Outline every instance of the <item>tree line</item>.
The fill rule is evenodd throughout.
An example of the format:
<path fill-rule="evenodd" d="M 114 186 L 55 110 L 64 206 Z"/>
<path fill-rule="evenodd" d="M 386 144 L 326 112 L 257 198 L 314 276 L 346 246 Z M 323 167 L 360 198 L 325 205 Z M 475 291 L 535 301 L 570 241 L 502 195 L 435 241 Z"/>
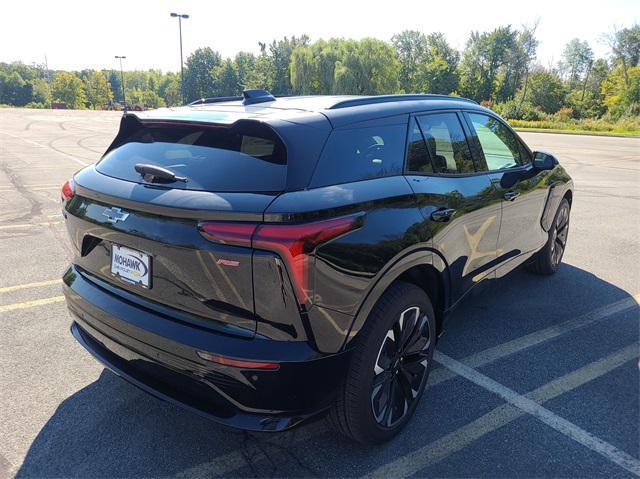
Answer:
<path fill-rule="evenodd" d="M 596 58 L 589 44 L 577 38 L 565 45 L 558 64 L 545 66 L 536 61 L 537 42 L 535 25 L 516 28 L 507 25 L 488 32 L 472 32 L 462 52 L 453 48 L 442 33 L 427 34 L 409 29 L 393 36 L 390 42 L 369 38 L 360 40 L 336 39 L 310 41 L 308 35 L 294 36 L 259 44 L 259 53 L 238 52 L 233 58 L 225 58 L 209 47 L 199 48 L 189 55 L 185 64 L 184 95 L 187 102 L 200 98 L 237 95 L 245 88 L 264 88 L 277 95 L 340 94 L 438 93 L 464 96 L 489 106 L 509 119 L 540 120 L 553 115 L 572 118 L 633 117 L 640 115 L 640 24 L 617 30 L 603 37 L 609 47 L 607 58 Z M 123 101 L 120 70 L 51 71 L 40 65 L 27 65 L 20 63 L 0 63 L 0 104 L 33 107 L 50 107 L 52 102 L 63 103 L 69 108 L 105 109 Z M 124 72 L 124 87 L 127 103 L 146 108 L 177 105 L 183 103 L 179 74 L 150 70 Z"/>

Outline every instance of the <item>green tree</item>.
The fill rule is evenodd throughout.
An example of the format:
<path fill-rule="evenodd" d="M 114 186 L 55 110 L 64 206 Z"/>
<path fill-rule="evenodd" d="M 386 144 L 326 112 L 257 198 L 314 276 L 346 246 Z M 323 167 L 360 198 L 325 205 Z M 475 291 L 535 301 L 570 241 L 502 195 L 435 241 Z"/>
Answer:
<path fill-rule="evenodd" d="M 4 103 L 17 106 L 24 106 L 31 100 L 32 94 L 31 85 L 23 79 L 22 75 L 17 71 L 15 70 L 3 76 L 0 94 L 0 103 Z"/>
<path fill-rule="evenodd" d="M 214 69 L 220 65 L 222 61 L 219 53 L 214 51 L 210 47 L 196 49 L 187 59 L 184 83 L 184 91 L 185 99 L 187 103 L 196 99 L 210 97 L 215 95 L 215 86 Z"/>
<path fill-rule="evenodd" d="M 630 78 L 628 74 L 628 69 L 637 66 L 640 61 L 640 24 L 635 24 L 631 27 L 618 30 L 606 37 L 613 54 L 615 62 L 621 65 L 626 85 L 630 87 Z"/>
<path fill-rule="evenodd" d="M 165 106 L 165 102 L 155 91 L 151 90 L 146 90 L 142 92 L 141 102 L 145 108 L 157 108 Z"/>
<path fill-rule="evenodd" d="M 596 59 L 587 73 L 584 80 L 582 81 L 582 85 L 574 89 L 567 94 L 567 103 L 574 111 L 577 117 L 583 118 L 590 117 L 598 117 L 605 113 L 606 109 L 603 96 L 601 92 L 603 83 L 609 75 L 610 69 L 609 65 L 605 59 Z"/>
<path fill-rule="evenodd" d="M 240 52 L 235 55 L 234 62 L 236 67 L 236 71 L 238 82 L 242 89 L 244 89 L 248 78 L 251 72 L 255 66 L 256 59 L 254 54 L 246 52 Z"/>
<path fill-rule="evenodd" d="M 472 32 L 464 52 L 462 61 L 460 65 L 460 87 L 463 95 L 479 101 L 496 99 L 498 92 L 501 100 L 512 97 L 519 83 L 518 76 L 518 69 L 522 67 L 519 61 L 516 65 L 517 69 L 515 71 L 509 66 L 513 64 L 513 52 L 518 50 L 518 32 L 513 30 L 509 26 L 498 28 L 491 32 L 486 33 Z M 506 89 L 500 85 L 511 85 Z"/>
<path fill-rule="evenodd" d="M 291 56 L 290 73 L 292 89 L 293 93 L 297 94 L 308 95 L 314 93 L 315 89 L 314 86 L 315 81 L 314 60 L 312 48 L 308 46 L 304 46 L 294 49 Z"/>
<path fill-rule="evenodd" d="M 113 70 L 109 70 L 106 74 L 116 101 L 123 102 L 122 94 L 122 90 L 121 75 L 120 71 Z"/>
<path fill-rule="evenodd" d="M 536 57 L 537 48 L 539 43 L 535 35 L 538 25 L 538 20 L 531 27 L 525 26 L 519 36 L 518 41 L 523 56 L 524 64 L 524 77 L 522 89 L 518 105 L 518 109 L 522 107 L 523 103 L 526 101 L 529 75 L 533 63 Z"/>
<path fill-rule="evenodd" d="M 238 95 L 240 92 L 240 85 L 237 72 L 237 67 L 231 59 L 227 59 L 217 68 L 214 73 L 216 88 L 216 96 L 227 96 Z"/>
<path fill-rule="evenodd" d="M 167 106 L 173 106 L 181 104 L 181 100 L 179 74 L 172 73 L 168 73 L 161 78 L 158 87 L 158 94 L 164 101 Z"/>
<path fill-rule="evenodd" d="M 346 49 L 346 42 L 341 39 L 331 39 L 328 41 L 318 40 L 312 46 L 314 62 L 314 76 L 315 80 L 314 89 L 314 93 L 321 94 L 332 94 L 336 92 L 335 86 L 336 70 L 337 63 L 344 56 Z"/>
<path fill-rule="evenodd" d="M 457 70 L 459 59 L 459 53 L 449 45 L 442 33 L 433 33 L 426 37 L 426 49 L 424 61 L 418 65 L 418 69 L 416 77 L 416 86 L 412 91 L 441 94 L 449 94 L 457 90 L 459 85 L 459 78 Z"/>
<path fill-rule="evenodd" d="M 615 117 L 640 115 L 640 65 L 633 67 L 628 67 L 625 74 L 624 66 L 620 65 L 611 71 L 602 84 L 602 94 L 604 98 L 604 102 L 610 111 Z"/>
<path fill-rule="evenodd" d="M 52 88 L 52 96 L 54 101 L 65 103 L 68 108 L 77 109 L 81 109 L 85 108 L 86 97 L 82 80 L 72 72 L 57 72 L 54 76 Z"/>
<path fill-rule="evenodd" d="M 271 71 L 272 75 L 270 89 L 271 93 L 284 95 L 292 93 L 292 88 L 290 75 L 290 71 L 291 56 L 295 48 L 299 46 L 306 46 L 309 42 L 309 38 L 305 35 L 298 37 L 293 36 L 290 38 L 285 37 L 281 40 L 274 40 L 269 46 L 269 58 L 271 65 Z"/>
<path fill-rule="evenodd" d="M 113 99 L 113 93 L 109 82 L 106 75 L 102 72 L 98 71 L 91 71 L 84 79 L 84 86 L 87 100 L 93 109 L 99 109 L 101 106 L 106 104 Z"/>
<path fill-rule="evenodd" d="M 421 32 L 413 30 L 406 30 L 398 34 L 392 36 L 391 41 L 395 49 L 400 64 L 399 77 L 400 87 L 405 93 L 416 92 L 423 89 L 429 90 L 424 87 L 425 65 L 429 59 L 427 58 L 429 47 L 426 36 Z"/>
<path fill-rule="evenodd" d="M 43 105 L 50 108 L 51 98 L 51 90 L 49 84 L 45 79 L 41 78 L 37 78 L 32 81 L 32 101 Z"/>
<path fill-rule="evenodd" d="M 335 94 L 353 94 L 372 95 L 398 92 L 399 88 L 398 76 L 400 65 L 392 46 L 380 40 L 369 38 L 365 38 L 358 42 L 349 40 L 345 46 L 344 58 L 336 63 L 335 76 Z"/>
<path fill-rule="evenodd" d="M 556 74 L 541 68 L 532 72 L 529 76 L 529 93 L 528 98 L 532 105 L 539 108 L 546 113 L 555 113 L 563 106 L 565 99 L 565 91 L 561 79 Z"/>
<path fill-rule="evenodd" d="M 573 89 L 585 76 L 593 61 L 594 55 L 588 43 L 577 38 L 573 38 L 566 46 L 562 54 L 562 58 L 559 64 L 559 69 L 561 74 Z"/>
<path fill-rule="evenodd" d="M 245 78 L 245 87 L 251 89 L 262 89 L 271 90 L 273 83 L 273 65 L 271 60 L 266 51 L 266 43 L 259 43 L 261 52 L 255 60 L 253 67 L 247 74 Z"/>

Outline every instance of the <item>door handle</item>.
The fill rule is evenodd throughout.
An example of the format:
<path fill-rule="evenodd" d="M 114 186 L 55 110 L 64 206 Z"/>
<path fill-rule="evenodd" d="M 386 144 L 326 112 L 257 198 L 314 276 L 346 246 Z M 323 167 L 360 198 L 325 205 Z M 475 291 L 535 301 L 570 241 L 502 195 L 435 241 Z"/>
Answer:
<path fill-rule="evenodd" d="M 455 209 L 447 208 L 440 208 L 440 209 L 433 211 L 430 216 L 431 220 L 435 222 L 447 222 L 455 212 Z"/>
<path fill-rule="evenodd" d="M 510 201 L 514 201 L 519 195 L 520 197 L 520 193 L 515 191 L 510 190 L 510 191 L 505 192 L 503 196 L 505 200 Z"/>

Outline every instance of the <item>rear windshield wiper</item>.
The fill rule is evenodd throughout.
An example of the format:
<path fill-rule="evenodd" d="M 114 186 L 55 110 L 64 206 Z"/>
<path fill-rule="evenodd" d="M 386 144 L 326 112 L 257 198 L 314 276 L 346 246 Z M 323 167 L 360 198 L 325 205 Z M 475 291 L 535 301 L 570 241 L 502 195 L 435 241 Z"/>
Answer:
<path fill-rule="evenodd" d="M 158 166 L 150 164 L 142 164 L 140 163 L 135 165 L 135 170 L 143 176 L 144 180 L 153 182 L 154 180 L 169 181 L 181 181 L 186 182 L 187 178 L 178 176 L 172 171 L 168 169 Z"/>

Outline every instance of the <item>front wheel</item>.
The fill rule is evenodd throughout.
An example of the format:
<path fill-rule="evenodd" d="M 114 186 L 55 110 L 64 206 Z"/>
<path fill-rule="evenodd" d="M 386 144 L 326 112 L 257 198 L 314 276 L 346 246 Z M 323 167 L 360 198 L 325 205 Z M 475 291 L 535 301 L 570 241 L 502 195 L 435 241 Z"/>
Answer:
<path fill-rule="evenodd" d="M 549 231 L 549 238 L 543 249 L 538 252 L 534 257 L 533 261 L 529 264 L 528 269 L 536 274 L 550 275 L 556 272 L 561 262 L 566 246 L 569 231 L 570 205 L 566 198 L 561 201 L 554 220 Z"/>
<path fill-rule="evenodd" d="M 385 292 L 372 311 L 363 329 L 358 336 L 356 345 L 346 378 L 329 416 L 329 421 L 335 429 L 357 441 L 366 444 L 380 443 L 389 440 L 403 428 L 413 414 L 425 387 L 433 359 L 435 343 L 435 316 L 430 300 L 424 291 L 415 285 L 406 283 L 396 283 Z"/>

